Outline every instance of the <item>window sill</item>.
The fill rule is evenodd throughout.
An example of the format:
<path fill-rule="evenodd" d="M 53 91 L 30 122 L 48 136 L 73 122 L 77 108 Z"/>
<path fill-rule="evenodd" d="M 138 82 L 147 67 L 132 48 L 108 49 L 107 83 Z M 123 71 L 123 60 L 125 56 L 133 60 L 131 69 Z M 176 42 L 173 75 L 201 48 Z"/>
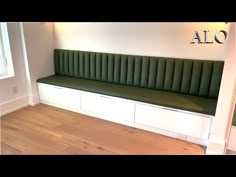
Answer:
<path fill-rule="evenodd" d="M 13 75 L 3 75 L 5 76 L 0 76 L 0 80 L 7 79 L 15 76 Z"/>

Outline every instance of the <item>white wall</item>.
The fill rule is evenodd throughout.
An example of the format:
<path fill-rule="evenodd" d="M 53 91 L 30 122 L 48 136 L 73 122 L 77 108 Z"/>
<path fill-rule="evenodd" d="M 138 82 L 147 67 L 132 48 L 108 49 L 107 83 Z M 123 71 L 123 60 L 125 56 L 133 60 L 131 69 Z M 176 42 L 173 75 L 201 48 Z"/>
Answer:
<path fill-rule="evenodd" d="M 0 80 L 0 116 L 7 113 L 15 110 L 29 104 L 33 105 L 38 103 L 39 101 L 37 86 L 36 81 L 39 78 L 47 76 L 54 74 L 53 54 L 54 44 L 54 23 L 23 23 L 23 32 L 21 26 L 19 23 L 9 23 L 8 26 L 11 49 L 13 61 L 15 76 L 13 77 Z"/>
<path fill-rule="evenodd" d="M 54 74 L 54 60 L 53 56 L 54 44 L 54 27 L 53 23 L 24 23 L 23 25 L 26 50 L 29 68 L 31 89 L 31 93 L 32 92 L 30 96 L 37 97 L 38 91 L 37 84 L 36 80 L 43 77 L 49 76 Z"/>
<path fill-rule="evenodd" d="M 198 31 L 204 41 L 203 30 L 210 30 L 209 39 L 212 39 L 213 35 L 220 30 L 228 27 L 230 25 L 223 23 L 55 23 L 55 48 L 67 49 L 91 51 L 114 53 L 129 54 L 155 56 L 173 57 L 188 58 L 222 60 L 225 58 L 225 44 L 190 44 L 193 38 L 194 31 Z M 223 37 L 219 35 L 220 40 Z"/>
<path fill-rule="evenodd" d="M 226 148 L 232 122 L 234 108 L 236 100 L 236 72 L 235 67 L 236 69 L 236 63 L 235 42 L 236 38 L 235 23 L 232 23 L 230 30 L 230 35 L 228 43 L 225 62 L 224 69 L 222 77 L 221 85 L 219 94 L 218 101 L 215 118 L 213 120 L 212 129 L 208 146 L 207 151 L 208 154 L 221 154 L 225 153 Z"/>
<path fill-rule="evenodd" d="M 0 104 L 14 100 L 21 97 L 27 96 L 26 78 L 25 75 L 24 63 L 22 49 L 20 32 L 19 23 L 8 23 L 8 28 L 10 44 L 13 62 L 14 68 L 15 76 L 10 78 L 0 80 Z"/>

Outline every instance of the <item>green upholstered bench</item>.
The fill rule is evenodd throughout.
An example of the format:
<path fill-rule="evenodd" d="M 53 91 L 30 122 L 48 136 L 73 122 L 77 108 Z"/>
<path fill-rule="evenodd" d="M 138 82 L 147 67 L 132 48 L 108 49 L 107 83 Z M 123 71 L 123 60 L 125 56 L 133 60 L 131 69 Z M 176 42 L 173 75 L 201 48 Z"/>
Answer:
<path fill-rule="evenodd" d="M 55 75 L 39 79 L 38 82 L 43 83 L 86 91 L 139 101 L 147 103 L 205 114 L 211 115 L 215 115 L 217 101 L 221 80 L 224 62 L 222 61 L 215 61 L 171 58 L 155 57 L 128 55 L 103 53 L 55 49 L 54 53 Z"/>

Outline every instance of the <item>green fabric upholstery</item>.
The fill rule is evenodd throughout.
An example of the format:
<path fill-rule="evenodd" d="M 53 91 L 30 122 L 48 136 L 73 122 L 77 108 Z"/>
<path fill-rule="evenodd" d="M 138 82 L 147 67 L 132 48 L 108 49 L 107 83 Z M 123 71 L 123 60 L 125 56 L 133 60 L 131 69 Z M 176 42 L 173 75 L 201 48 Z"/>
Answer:
<path fill-rule="evenodd" d="M 55 75 L 37 80 L 38 82 L 55 85 L 98 93 L 145 102 L 180 109 L 207 114 L 214 115 L 220 86 L 224 63 L 223 61 L 215 61 L 171 58 L 155 57 L 128 55 L 103 53 L 83 51 L 75 51 L 71 50 L 55 49 L 54 53 Z"/>
<path fill-rule="evenodd" d="M 160 90 L 186 94 L 211 98 L 217 98 L 218 96 L 220 85 L 224 62 L 220 61 L 195 60 L 187 59 L 164 58 L 156 57 L 138 56 L 90 52 L 55 49 L 54 55 L 55 61 L 55 71 L 56 75 L 61 75 L 107 82 L 119 84 Z"/>
<path fill-rule="evenodd" d="M 42 83 L 51 84 L 64 87 L 97 93 L 129 99 L 143 102 L 175 108 L 189 111 L 212 115 L 214 115 L 216 107 L 217 100 L 212 98 L 207 98 L 196 96 L 186 95 L 172 92 L 156 90 L 154 89 L 132 87 L 125 85 L 117 84 L 86 79 L 82 79 L 74 77 L 54 75 L 55 76 L 50 76 L 45 78 L 39 79 L 38 82 Z"/>

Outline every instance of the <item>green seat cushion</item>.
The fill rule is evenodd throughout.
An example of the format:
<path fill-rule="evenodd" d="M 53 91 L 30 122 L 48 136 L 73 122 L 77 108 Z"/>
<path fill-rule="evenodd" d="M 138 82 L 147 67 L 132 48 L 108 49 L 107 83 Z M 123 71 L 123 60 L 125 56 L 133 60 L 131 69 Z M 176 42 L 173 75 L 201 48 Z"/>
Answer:
<path fill-rule="evenodd" d="M 138 87 L 124 85 L 112 83 L 93 80 L 76 78 L 77 77 L 54 75 L 52 76 L 46 77 L 38 80 L 39 83 L 43 83 L 48 84 L 59 86 L 86 91 L 97 93 L 123 98 L 139 101 L 147 103 L 179 109 L 194 112 L 206 114 L 211 115 L 215 115 L 216 105 L 218 100 L 214 98 L 210 98 L 188 95 L 179 93 L 164 91 L 153 89 Z M 163 84 L 168 88 L 168 84 L 167 82 Z M 148 84 L 143 82 L 142 84 Z"/>

